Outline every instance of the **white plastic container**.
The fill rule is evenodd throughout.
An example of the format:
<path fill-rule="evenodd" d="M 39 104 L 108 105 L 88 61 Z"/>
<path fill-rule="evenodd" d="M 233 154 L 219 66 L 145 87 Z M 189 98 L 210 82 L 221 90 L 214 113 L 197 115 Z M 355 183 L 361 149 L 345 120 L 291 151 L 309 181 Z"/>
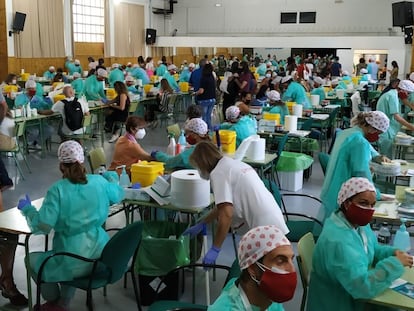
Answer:
<path fill-rule="evenodd" d="M 280 187 L 282 190 L 293 191 L 297 191 L 303 188 L 303 170 L 300 171 L 292 172 L 280 172 L 279 170 L 278 174 L 280 182 Z"/>

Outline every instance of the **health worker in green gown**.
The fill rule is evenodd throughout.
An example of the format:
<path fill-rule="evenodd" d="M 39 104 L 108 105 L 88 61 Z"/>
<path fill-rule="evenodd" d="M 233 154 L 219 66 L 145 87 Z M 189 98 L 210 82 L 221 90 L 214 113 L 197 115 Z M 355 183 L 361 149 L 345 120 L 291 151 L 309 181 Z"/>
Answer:
<path fill-rule="evenodd" d="M 112 63 L 112 70 L 110 71 L 108 79 L 109 85 L 112 89 L 114 87 L 114 83 L 118 81 L 123 83 L 125 78 L 122 69 L 118 63 L 114 63 L 113 65 Z"/>
<path fill-rule="evenodd" d="M 61 144 L 58 149 L 59 166 L 63 178 L 52 185 L 49 189 L 39 210 L 32 206 L 30 198 L 27 194 L 25 199 L 19 200 L 18 207 L 26 218 L 29 226 L 34 234 L 49 234 L 53 228 L 54 233 L 52 249 L 46 252 L 31 252 L 26 260 L 34 272 L 39 271 L 40 265 L 47 256 L 57 252 L 68 252 L 91 258 L 98 258 L 109 238 L 103 227 L 108 215 L 110 205 L 120 202 L 124 196 L 123 190 L 116 182 L 109 182 L 103 176 L 87 174 L 84 165 L 84 150 L 78 142 L 70 140 Z M 42 310 L 46 310 L 46 307 L 56 307 L 48 310 L 63 310 L 68 307 L 69 303 L 75 292 L 75 288 L 56 283 L 60 281 L 71 280 L 89 273 L 92 267 L 90 263 L 82 262 L 66 256 L 59 256 L 48 261 L 43 273 L 43 279 L 47 282 L 41 285 L 42 295 L 46 301 L 46 306 L 42 305 Z"/>
<path fill-rule="evenodd" d="M 230 130 L 236 132 L 236 147 L 240 146 L 243 140 L 247 138 L 252 135 L 256 135 L 256 121 L 249 116 L 248 115 L 242 116 L 240 108 L 234 105 L 227 108 L 225 113 L 227 122 L 220 125 L 220 129 Z"/>
<path fill-rule="evenodd" d="M 393 144 L 395 137 L 400 130 L 401 126 L 405 126 L 409 130 L 414 131 L 414 125 L 410 123 L 402 117 L 400 110 L 400 102 L 398 96 L 398 91 L 395 89 L 391 89 L 380 97 L 377 103 L 377 110 L 382 112 L 388 117 L 390 121 L 390 125 L 387 131 L 382 134 L 379 139 L 378 143 L 380 152 L 389 157 L 390 159 L 392 156 Z M 409 80 L 401 80 L 397 89 L 410 93 L 414 92 L 414 83 Z"/>
<path fill-rule="evenodd" d="M 371 143 L 377 141 L 380 134 L 386 132 L 389 126 L 389 119 L 385 114 L 379 111 L 372 111 L 370 112 L 361 112 L 351 120 L 351 128 L 346 129 L 339 133 L 336 139 L 330 156 L 320 197 L 322 201 L 322 207 L 320 210 L 320 219 L 326 219 L 335 211 L 339 208 L 336 198 L 342 184 L 351 177 L 364 177 L 372 181 L 372 174 L 368 163 L 372 160 L 379 163 L 391 161 L 373 149 Z M 381 193 L 377 190 L 377 199 L 387 199 Z"/>
<path fill-rule="evenodd" d="M 103 83 L 107 77 L 108 75 L 107 71 L 101 68 L 99 68 L 96 72 L 96 74 L 93 74 L 86 79 L 85 81 L 84 90 L 84 94 L 87 100 L 93 100 L 97 101 L 98 100 L 102 100 L 105 104 L 107 100 L 105 95 Z"/>
<path fill-rule="evenodd" d="M 274 311 L 284 311 L 282 303 L 292 299 L 296 290 L 297 278 L 294 262 L 294 253 L 290 242 L 284 235 L 281 230 L 274 225 L 267 225 L 253 228 L 244 235 L 239 242 L 238 251 L 238 258 L 241 271 L 240 277 L 231 279 L 224 288 L 221 294 L 218 298 L 212 305 L 208 307 L 209 311 L 257 311 L 261 310 Z"/>
<path fill-rule="evenodd" d="M 413 257 L 402 251 L 390 246 L 378 244 L 376 236 L 369 225 L 375 210 L 374 206 L 376 202 L 376 189 L 368 179 L 360 177 L 353 177 L 342 185 L 337 196 L 337 202 L 339 207 L 326 221 L 316 244 L 313 255 L 307 306 L 307 311 L 349 311 L 380 310 L 384 311 L 389 309 L 383 306 L 376 308 L 372 305 L 368 310 L 366 301 L 378 295 L 387 290 L 393 281 L 402 276 L 405 267 L 411 267 L 413 263 Z"/>
<path fill-rule="evenodd" d="M 325 99 L 325 90 L 323 86 L 324 82 L 324 80 L 320 77 L 316 76 L 318 77 L 314 77 L 313 82 L 314 80 L 314 87 L 312 91 L 311 90 L 311 95 L 319 95 L 319 105 L 321 105 L 322 101 L 326 100 Z"/>
<path fill-rule="evenodd" d="M 306 94 L 306 91 L 304 87 L 299 83 L 295 81 L 293 81 L 292 76 L 288 75 L 288 76 L 282 78 L 281 84 L 282 83 L 283 84 L 285 91 L 282 96 L 282 100 L 286 102 L 289 101 L 296 102 L 296 103 L 304 106 L 304 109 L 308 109 L 312 108 L 311 104 Z"/>
<path fill-rule="evenodd" d="M 76 71 L 73 75 L 73 80 L 71 83 L 76 95 L 79 97 L 84 94 L 83 93 L 84 87 L 84 83 L 85 81 L 81 78 L 81 74 L 77 72 Z"/>
<path fill-rule="evenodd" d="M 266 95 L 269 101 L 270 106 L 272 106 L 272 107 L 269 112 L 269 113 L 278 114 L 280 115 L 280 124 L 284 125 L 285 120 L 285 116 L 290 115 L 289 111 L 285 103 L 286 102 L 281 101 L 280 94 L 280 93 L 275 90 L 270 90 Z"/>

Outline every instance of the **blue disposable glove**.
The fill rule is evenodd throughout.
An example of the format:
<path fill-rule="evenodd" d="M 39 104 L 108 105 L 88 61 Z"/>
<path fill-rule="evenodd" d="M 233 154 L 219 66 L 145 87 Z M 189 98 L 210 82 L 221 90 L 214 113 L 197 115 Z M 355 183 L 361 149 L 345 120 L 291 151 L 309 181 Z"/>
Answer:
<path fill-rule="evenodd" d="M 151 153 L 151 157 L 154 159 L 156 159 L 156 155 L 158 152 L 158 150 L 153 150 Z"/>
<path fill-rule="evenodd" d="M 190 227 L 183 232 L 183 235 L 190 235 L 191 238 L 193 238 L 202 231 L 204 227 L 206 224 L 204 222 L 200 222 L 195 225 Z"/>
<path fill-rule="evenodd" d="M 25 196 L 25 198 L 20 199 L 18 203 L 17 207 L 19 210 L 23 210 L 25 207 L 30 206 L 31 206 L 31 202 L 30 198 L 27 193 Z"/>
<path fill-rule="evenodd" d="M 217 248 L 219 247 L 212 246 L 209 250 L 205 256 L 203 260 L 203 264 L 207 265 L 211 265 L 215 264 L 215 263 L 220 251 L 221 251 L 221 248 Z"/>
<path fill-rule="evenodd" d="M 107 104 L 109 100 L 106 98 L 102 98 L 101 101 L 105 104 Z"/>

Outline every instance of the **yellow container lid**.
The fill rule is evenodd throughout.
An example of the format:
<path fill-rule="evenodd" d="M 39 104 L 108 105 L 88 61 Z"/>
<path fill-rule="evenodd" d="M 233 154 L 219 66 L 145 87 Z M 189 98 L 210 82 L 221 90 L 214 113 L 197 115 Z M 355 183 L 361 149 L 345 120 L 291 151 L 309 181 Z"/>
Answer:
<path fill-rule="evenodd" d="M 3 89 L 4 93 L 6 93 L 17 92 L 18 91 L 18 87 L 15 85 L 5 85 Z"/>
<path fill-rule="evenodd" d="M 21 80 L 23 81 L 27 81 L 30 75 L 30 73 L 24 73 L 22 74 L 21 75 Z"/>
<path fill-rule="evenodd" d="M 163 162 L 153 161 L 140 161 L 140 162 L 132 164 L 131 167 L 131 172 L 136 172 L 145 173 L 147 174 L 156 173 L 164 170 L 164 164 Z"/>
<path fill-rule="evenodd" d="M 287 106 L 292 106 L 296 105 L 296 102 L 292 102 L 289 101 L 287 102 L 286 103 Z"/>
<path fill-rule="evenodd" d="M 280 121 L 280 114 L 278 113 L 274 113 L 264 112 L 263 115 L 263 119 L 268 120 L 275 120 Z"/>
<path fill-rule="evenodd" d="M 180 82 L 179 85 L 181 92 L 188 92 L 189 90 L 189 83 L 187 82 Z"/>

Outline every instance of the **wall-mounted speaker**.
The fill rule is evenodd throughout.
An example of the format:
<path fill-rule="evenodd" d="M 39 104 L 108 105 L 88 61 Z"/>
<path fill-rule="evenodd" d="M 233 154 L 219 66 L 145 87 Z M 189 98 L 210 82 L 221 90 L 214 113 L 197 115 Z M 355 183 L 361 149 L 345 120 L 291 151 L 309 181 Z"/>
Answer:
<path fill-rule="evenodd" d="M 412 26 L 414 21 L 413 20 L 413 2 L 405 1 L 401 1 L 403 2 L 392 3 L 393 27 L 397 27 Z"/>
<path fill-rule="evenodd" d="M 145 43 L 150 45 L 155 43 L 156 41 L 156 29 L 152 29 L 148 28 L 146 30 L 146 39 Z"/>

